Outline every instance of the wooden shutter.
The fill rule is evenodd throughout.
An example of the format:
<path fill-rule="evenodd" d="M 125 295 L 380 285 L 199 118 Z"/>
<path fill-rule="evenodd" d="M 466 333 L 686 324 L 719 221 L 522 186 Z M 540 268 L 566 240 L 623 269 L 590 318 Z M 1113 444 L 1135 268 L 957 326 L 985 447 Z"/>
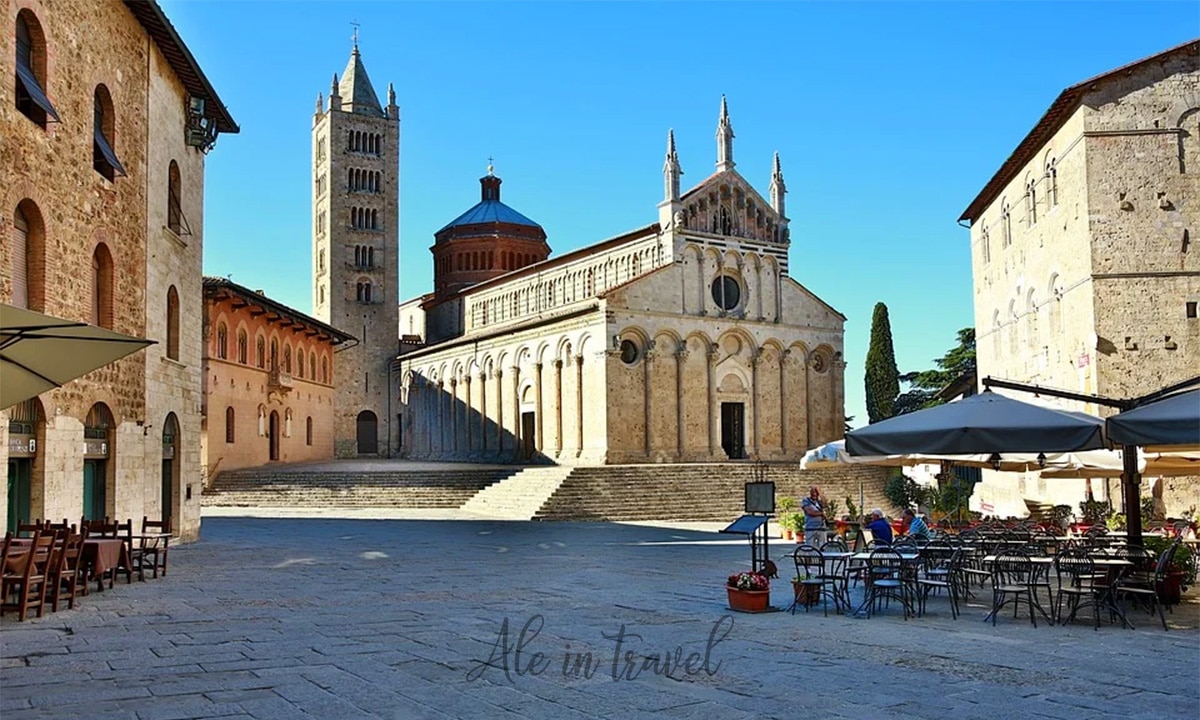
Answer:
<path fill-rule="evenodd" d="M 24 226 L 24 220 L 19 210 L 15 215 L 15 225 L 12 232 L 13 244 L 12 275 L 12 296 L 10 302 L 14 306 L 22 308 L 28 308 L 28 275 L 27 230 Z"/>

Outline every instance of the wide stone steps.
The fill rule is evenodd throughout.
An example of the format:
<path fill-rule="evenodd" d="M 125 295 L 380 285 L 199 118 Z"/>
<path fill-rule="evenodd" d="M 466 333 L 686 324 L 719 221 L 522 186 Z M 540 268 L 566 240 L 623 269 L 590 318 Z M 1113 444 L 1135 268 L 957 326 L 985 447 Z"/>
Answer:
<path fill-rule="evenodd" d="M 358 507 L 419 508 L 459 508 L 479 491 L 514 474 L 518 468 L 502 469 L 455 470 L 431 472 L 276 472 L 252 469 L 221 473 L 202 499 L 205 506 L 225 506 Z"/>
<path fill-rule="evenodd" d="M 526 468 L 512 476 L 481 490 L 462 506 L 463 511 L 496 519 L 531 520 L 540 509 L 556 492 L 572 471 L 570 467 L 552 466 Z"/>

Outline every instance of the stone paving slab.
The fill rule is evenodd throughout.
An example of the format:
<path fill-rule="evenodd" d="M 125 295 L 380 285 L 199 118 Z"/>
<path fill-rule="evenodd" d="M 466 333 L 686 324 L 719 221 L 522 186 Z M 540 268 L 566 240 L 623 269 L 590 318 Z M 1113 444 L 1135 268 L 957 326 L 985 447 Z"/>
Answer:
<path fill-rule="evenodd" d="M 77 609 L 19 623 L 9 615 L 0 620 L 0 717 L 165 720 L 214 717 L 268 719 L 419 718 L 793 718 L 799 708 L 821 718 L 1054 718 L 1197 717 L 1200 704 L 1200 608 L 1195 589 L 1169 617 L 1169 633 L 1138 612 L 1133 632 L 1109 625 L 1033 626 L 1005 615 L 992 627 L 978 598 L 954 621 L 944 598 L 932 598 L 927 617 L 905 620 L 895 607 L 869 620 L 819 612 L 736 614 L 725 609 L 724 577 L 748 565 L 748 547 L 701 527 L 603 523 L 529 523 L 449 520 L 248 518 L 206 517 L 201 541 L 172 548 L 171 575 L 83 597 Z M 773 583 L 773 604 L 787 607 L 791 586 L 784 579 Z M 779 542 L 770 547 L 778 560 L 792 547 Z"/>

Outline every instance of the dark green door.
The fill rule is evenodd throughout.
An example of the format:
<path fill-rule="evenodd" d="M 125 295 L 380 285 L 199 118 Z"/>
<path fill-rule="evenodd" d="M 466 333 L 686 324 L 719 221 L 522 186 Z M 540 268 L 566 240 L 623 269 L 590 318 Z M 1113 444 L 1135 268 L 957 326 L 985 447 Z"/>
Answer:
<path fill-rule="evenodd" d="M 105 516 L 105 460 L 84 460 L 83 494 L 83 515 L 88 520 L 103 520 Z"/>
<path fill-rule="evenodd" d="M 173 460 L 165 459 L 161 463 L 162 468 L 161 483 L 161 496 L 162 520 L 165 524 L 164 527 L 174 527 L 171 523 L 173 488 Z"/>
<path fill-rule="evenodd" d="M 14 531 L 20 522 L 31 522 L 31 486 L 32 460 L 25 458 L 9 459 L 7 486 L 8 491 L 7 520 L 7 526 L 10 531 Z"/>

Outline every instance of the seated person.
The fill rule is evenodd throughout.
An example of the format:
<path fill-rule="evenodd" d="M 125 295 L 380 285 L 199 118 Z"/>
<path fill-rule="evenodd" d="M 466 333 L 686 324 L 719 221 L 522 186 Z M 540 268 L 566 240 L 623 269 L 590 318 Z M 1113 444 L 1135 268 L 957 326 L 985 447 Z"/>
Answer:
<path fill-rule="evenodd" d="M 891 525 L 885 518 L 881 509 L 876 508 L 872 512 L 870 521 L 865 524 L 864 528 L 871 531 L 875 541 L 879 544 L 891 546 L 893 539 L 893 531 Z"/>
<path fill-rule="evenodd" d="M 905 509 L 903 515 L 903 522 L 905 529 L 905 534 L 910 537 L 929 539 L 931 535 L 929 528 L 923 519 L 915 514 L 912 509 Z"/>

